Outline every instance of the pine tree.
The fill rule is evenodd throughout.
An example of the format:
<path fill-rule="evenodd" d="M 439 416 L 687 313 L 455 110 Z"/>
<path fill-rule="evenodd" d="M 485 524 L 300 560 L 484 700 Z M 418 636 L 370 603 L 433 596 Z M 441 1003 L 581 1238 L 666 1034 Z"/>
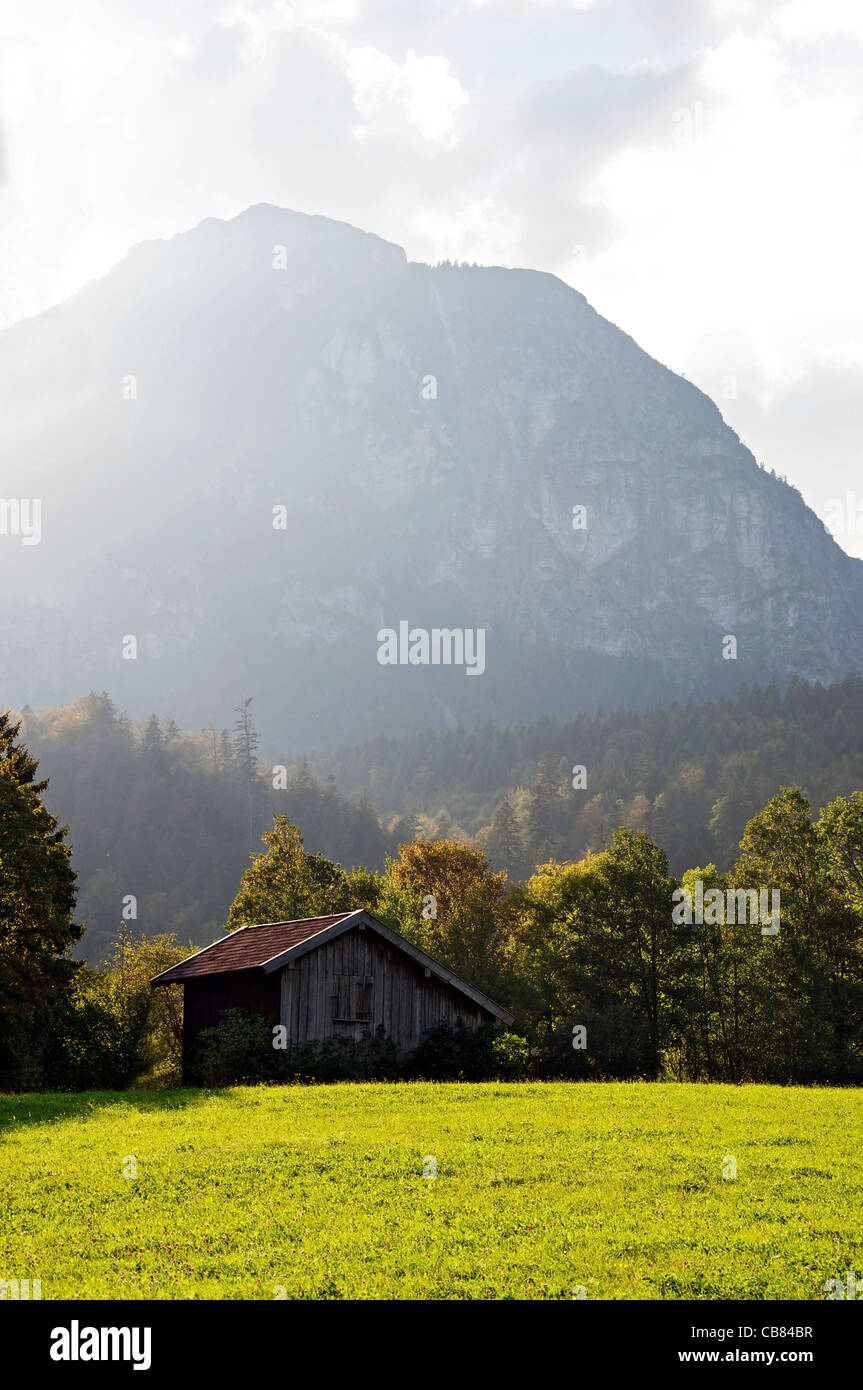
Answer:
<path fill-rule="evenodd" d="M 7 714 L 0 714 L 0 1071 L 13 1069 L 42 1050 L 33 1027 L 69 988 L 74 968 L 65 955 L 82 934 L 82 928 L 74 923 L 75 875 L 71 865 L 71 850 L 65 842 L 66 831 L 46 809 L 41 798 L 49 783 L 35 780 L 38 763 L 18 740 L 20 725 L 12 722 Z"/>
<path fill-rule="evenodd" d="M 538 863 L 546 862 L 554 856 L 557 846 L 557 836 L 555 830 L 555 816 L 556 804 L 559 794 L 559 773 L 557 761 L 552 754 L 546 752 L 541 761 L 528 815 L 528 832 L 531 851 Z"/>
<path fill-rule="evenodd" d="M 162 771 L 166 765 L 165 750 L 165 739 L 162 733 L 157 716 L 153 713 L 148 720 L 141 737 L 141 751 L 147 764 L 156 771 Z"/>
<path fill-rule="evenodd" d="M 257 749 L 260 742 L 250 712 L 250 707 L 253 697 L 247 697 L 235 710 L 238 716 L 233 733 L 232 746 L 236 762 L 248 779 L 252 779 L 256 774 L 258 769 Z"/>
<path fill-rule="evenodd" d="M 222 729 L 218 741 L 217 768 L 222 773 L 227 773 L 233 765 L 234 759 L 234 755 L 229 734 L 227 729 Z"/>
<path fill-rule="evenodd" d="M 246 780 L 248 797 L 248 821 L 249 847 L 251 852 L 254 842 L 254 820 L 258 766 L 257 751 L 259 740 L 250 712 L 250 707 L 253 697 L 247 697 L 236 709 L 238 718 L 235 724 L 232 744 L 236 761 Z"/>
<path fill-rule="evenodd" d="M 495 811 L 492 823 L 490 839 L 490 850 L 494 862 L 506 869 L 510 876 L 515 877 L 520 874 L 524 855 L 524 846 L 518 822 L 511 802 L 508 795 Z"/>

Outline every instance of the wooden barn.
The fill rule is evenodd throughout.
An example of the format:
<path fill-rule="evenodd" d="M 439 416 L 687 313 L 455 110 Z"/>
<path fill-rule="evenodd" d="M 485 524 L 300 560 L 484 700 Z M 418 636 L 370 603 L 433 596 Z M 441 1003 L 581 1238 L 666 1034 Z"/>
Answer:
<path fill-rule="evenodd" d="M 184 985 L 183 1069 L 189 1073 L 200 1030 L 215 1025 L 224 1009 L 240 1007 L 260 1014 L 270 1027 L 283 1024 L 290 1044 L 327 1040 L 336 1034 L 358 1039 L 382 1025 L 403 1056 L 414 1050 L 429 1030 L 442 1024 L 476 1027 L 490 1019 L 512 1024 L 513 1016 L 364 910 L 343 914 L 240 928 L 152 978 L 153 987 L 177 983 Z"/>

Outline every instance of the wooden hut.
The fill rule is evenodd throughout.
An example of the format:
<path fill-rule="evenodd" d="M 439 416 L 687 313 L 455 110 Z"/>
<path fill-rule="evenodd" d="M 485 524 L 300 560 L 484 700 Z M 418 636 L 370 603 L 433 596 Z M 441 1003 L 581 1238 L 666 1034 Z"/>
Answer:
<path fill-rule="evenodd" d="M 200 1030 L 215 1025 L 226 1008 L 241 1008 L 260 1014 L 271 1028 L 283 1024 L 290 1045 L 342 1036 L 358 1039 L 382 1026 L 403 1057 L 415 1049 L 429 1030 L 442 1024 L 474 1028 L 488 1019 L 511 1024 L 514 1016 L 362 909 L 348 913 L 293 921 L 241 927 L 152 978 L 154 988 L 179 982 L 184 986 L 183 1069 L 189 1074 Z"/>

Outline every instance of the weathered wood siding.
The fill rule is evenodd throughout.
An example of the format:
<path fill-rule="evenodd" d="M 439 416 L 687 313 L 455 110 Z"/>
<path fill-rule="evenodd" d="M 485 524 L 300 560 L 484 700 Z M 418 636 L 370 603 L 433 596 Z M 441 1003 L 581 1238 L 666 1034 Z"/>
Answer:
<path fill-rule="evenodd" d="M 453 1026 L 459 1018 L 466 1027 L 475 1027 L 492 1015 L 435 976 L 426 976 L 425 969 L 371 931 L 358 927 L 309 952 L 277 974 L 281 976 L 281 1000 L 280 1019 L 292 1044 L 325 1040 L 336 1034 L 358 1039 L 382 1025 L 402 1054 L 411 1051 L 421 1042 L 426 1031 L 443 1023 Z"/>
<path fill-rule="evenodd" d="M 278 974 L 267 975 L 258 969 L 189 979 L 184 982 L 183 1050 L 183 1073 L 188 1075 L 194 1059 L 199 1031 L 216 1025 L 222 1012 L 230 1008 L 241 1008 L 260 1014 L 271 1028 L 279 1023 L 280 985 Z"/>

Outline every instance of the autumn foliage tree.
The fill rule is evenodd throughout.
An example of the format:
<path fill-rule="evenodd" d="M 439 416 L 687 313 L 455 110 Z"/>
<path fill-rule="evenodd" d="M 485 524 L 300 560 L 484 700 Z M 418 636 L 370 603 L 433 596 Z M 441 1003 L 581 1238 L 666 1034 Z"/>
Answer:
<path fill-rule="evenodd" d="M 399 846 L 399 857 L 388 861 L 383 879 L 400 904 L 399 928 L 408 939 L 486 993 L 500 992 L 501 979 L 506 967 L 507 903 L 506 873 L 492 871 L 483 852 L 466 844 L 446 839 L 433 841 L 417 840 Z"/>

